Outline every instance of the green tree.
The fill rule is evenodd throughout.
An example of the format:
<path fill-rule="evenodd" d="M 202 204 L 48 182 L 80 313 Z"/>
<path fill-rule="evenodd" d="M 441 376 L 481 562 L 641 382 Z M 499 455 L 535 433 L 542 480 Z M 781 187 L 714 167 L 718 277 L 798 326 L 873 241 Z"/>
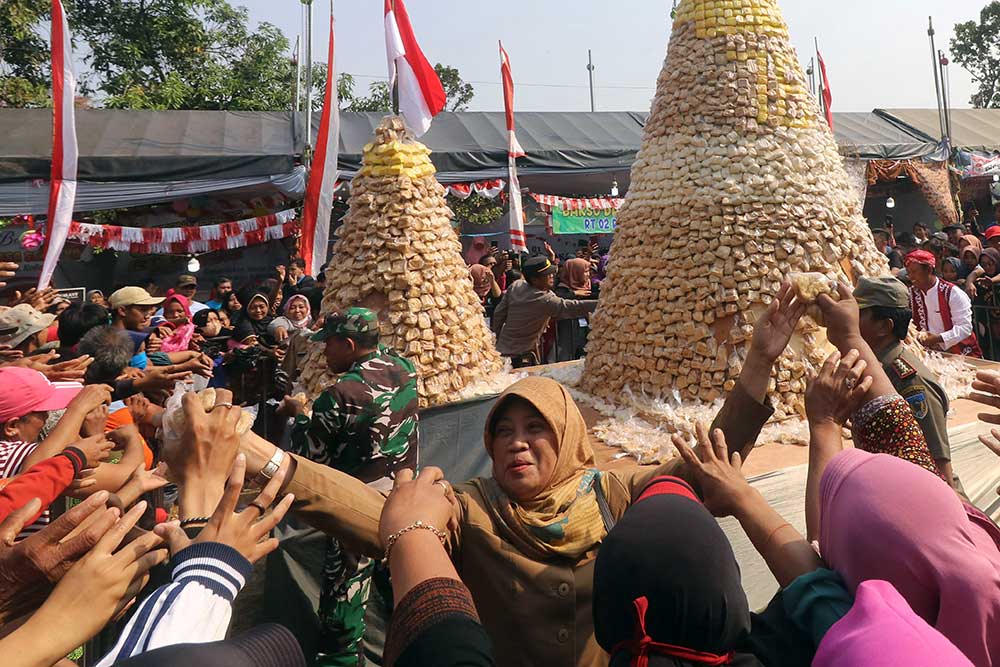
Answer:
<path fill-rule="evenodd" d="M 975 108 L 995 108 L 1000 106 L 1000 1 L 994 0 L 981 9 L 979 22 L 971 21 L 955 25 L 955 36 L 951 41 L 951 48 L 953 59 L 970 73 L 978 86 L 970 101 Z"/>
<path fill-rule="evenodd" d="M 352 75 L 345 73 L 338 77 L 338 88 L 342 110 L 354 112 L 377 112 L 390 113 L 392 109 L 392 96 L 388 81 L 376 81 L 370 84 L 367 97 L 358 96 L 355 92 L 355 81 Z M 472 85 L 462 81 L 458 69 L 438 63 L 435 68 L 446 94 L 446 111 L 465 111 L 474 96 L 474 89 Z"/>
<path fill-rule="evenodd" d="M 224 0 L 76 0 L 71 16 L 77 36 L 88 45 L 83 57 L 91 70 L 84 80 L 89 89 L 102 93 L 104 106 L 115 108 L 277 110 L 290 108 L 294 95 L 294 68 L 288 54 L 289 42 L 279 29 L 269 23 L 261 23 L 255 31 L 250 28 L 246 8 L 232 6 Z"/>
<path fill-rule="evenodd" d="M 5 0 L 0 6 L 0 91 L 0 107 L 32 107 L 51 106 L 49 91 L 49 46 L 36 29 L 48 15 L 48 3 L 44 0 Z"/>

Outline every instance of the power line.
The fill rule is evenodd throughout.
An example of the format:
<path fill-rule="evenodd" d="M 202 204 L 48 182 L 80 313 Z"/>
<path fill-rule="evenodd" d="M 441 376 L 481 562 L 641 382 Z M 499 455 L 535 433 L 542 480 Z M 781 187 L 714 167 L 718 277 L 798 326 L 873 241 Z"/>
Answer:
<path fill-rule="evenodd" d="M 585 84 L 561 84 L 539 83 L 530 83 L 516 82 L 515 87 L 561 88 L 586 89 L 590 87 Z M 601 89 L 615 89 L 632 90 L 655 91 L 655 86 L 625 85 L 603 85 L 597 87 Z M 384 81 L 388 81 L 387 76 L 348 73 L 344 72 L 355 78 L 360 78 Z M 463 80 L 467 83 L 479 85 L 485 85 L 502 86 L 502 82 L 496 81 Z"/>

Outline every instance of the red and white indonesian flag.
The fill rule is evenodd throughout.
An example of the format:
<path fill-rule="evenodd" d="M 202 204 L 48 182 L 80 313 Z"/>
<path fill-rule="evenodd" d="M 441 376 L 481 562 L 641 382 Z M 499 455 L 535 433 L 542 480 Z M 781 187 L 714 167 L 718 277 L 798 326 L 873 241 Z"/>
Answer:
<path fill-rule="evenodd" d="M 331 0 L 330 28 L 327 79 L 323 110 L 320 122 L 316 148 L 310 170 L 303 211 L 302 238 L 300 252 L 306 264 L 305 271 L 307 275 L 314 275 L 327 260 L 333 200 L 338 172 L 339 102 L 337 92 L 335 58 L 335 37 L 333 5 Z"/>
<path fill-rule="evenodd" d="M 398 87 L 398 97 L 400 113 L 416 136 L 421 136 L 429 129 L 432 118 L 445 108 L 446 95 L 437 74 L 420 49 L 415 37 L 403 0 L 385 0 L 385 33 L 390 87 L 395 83 Z"/>
<path fill-rule="evenodd" d="M 48 224 L 47 242 L 43 265 L 38 284 L 38 290 L 48 287 L 64 246 L 71 225 L 77 182 L 78 147 L 76 134 L 74 105 L 76 84 L 73 68 L 70 32 L 61 0 L 52 0 L 51 15 L 51 40 L 53 107 L 54 126 L 49 200 L 47 216 Z"/>
<path fill-rule="evenodd" d="M 514 102 L 514 90 L 509 57 L 500 42 L 501 70 L 505 108 L 506 125 L 508 134 L 509 205 L 510 229 L 512 249 L 523 253 L 527 252 L 526 238 L 524 230 L 523 208 L 519 183 L 516 168 L 516 158 L 526 155 L 516 137 L 513 108 Z"/>
<path fill-rule="evenodd" d="M 826 68 L 825 62 L 821 55 L 817 49 L 817 56 L 821 72 L 822 84 L 822 105 L 824 114 L 831 131 L 834 129 L 832 111 L 832 94 Z"/>

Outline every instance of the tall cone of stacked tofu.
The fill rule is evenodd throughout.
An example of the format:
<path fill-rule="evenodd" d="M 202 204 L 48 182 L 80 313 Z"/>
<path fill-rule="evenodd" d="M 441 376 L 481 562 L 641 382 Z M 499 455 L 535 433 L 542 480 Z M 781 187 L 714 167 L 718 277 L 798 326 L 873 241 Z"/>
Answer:
<path fill-rule="evenodd" d="M 363 166 L 353 181 L 348 210 L 326 274 L 327 283 L 322 306 L 323 313 L 356 305 L 377 311 L 381 324 L 381 342 L 413 361 L 419 373 L 419 392 L 421 408 L 456 401 L 468 387 L 503 367 L 462 257 L 460 241 L 450 223 L 452 215 L 444 200 L 445 189 L 436 181 L 429 149 L 413 140 L 398 117 L 387 117 L 376 130 L 375 141 L 364 148 Z M 327 373 L 321 346 L 311 348 L 302 381 L 313 397 L 335 380 Z"/>
<path fill-rule="evenodd" d="M 816 272 L 853 283 L 859 276 L 887 274 L 887 261 L 874 245 L 830 131 L 809 92 L 780 10 L 774 0 L 683 0 L 677 10 L 668 51 L 625 203 L 619 212 L 608 274 L 592 323 L 583 388 L 613 402 L 626 387 L 652 398 L 711 403 L 733 388 L 746 356 L 754 323 L 770 302 L 791 272 Z M 802 413 L 808 364 L 819 364 L 827 351 L 822 329 L 806 317 L 793 344 L 780 359 L 771 382 L 778 418 Z"/>

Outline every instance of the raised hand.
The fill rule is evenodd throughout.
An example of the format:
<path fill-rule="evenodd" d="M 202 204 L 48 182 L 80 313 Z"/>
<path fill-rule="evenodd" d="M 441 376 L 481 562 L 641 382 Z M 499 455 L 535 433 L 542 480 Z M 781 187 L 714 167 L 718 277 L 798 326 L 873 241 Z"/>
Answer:
<path fill-rule="evenodd" d="M 859 318 L 860 318 L 859 308 L 852 291 L 846 284 L 839 282 L 837 286 L 839 297 L 839 301 L 834 301 L 828 294 L 822 294 L 818 297 L 816 302 L 823 314 L 827 329 L 827 336 L 831 343 L 843 352 L 845 347 L 855 338 L 860 338 Z"/>
<path fill-rule="evenodd" d="M 730 458 L 724 434 L 720 429 L 713 430 L 710 436 L 705 425 L 699 422 L 696 426 L 696 435 L 698 442 L 697 454 L 679 435 L 674 435 L 672 441 L 682 458 L 692 471 L 703 497 L 705 507 L 716 517 L 737 515 L 748 499 L 756 493 L 746 480 L 742 473 L 742 460 L 739 452 L 734 452 Z"/>
<path fill-rule="evenodd" d="M 972 388 L 975 392 L 968 397 L 972 400 L 994 408 L 1000 408 L 1000 372 L 983 370 L 977 372 Z M 978 420 L 992 424 L 1000 424 L 1000 413 L 995 414 L 987 413 L 978 413 Z"/>
<path fill-rule="evenodd" d="M 109 408 L 108 404 L 103 404 L 90 412 L 84 420 L 81 430 L 81 434 L 87 437 L 104 434 L 109 414 Z"/>
<path fill-rule="evenodd" d="M 192 372 L 177 366 L 154 366 L 145 370 L 142 376 L 133 381 L 133 388 L 144 393 L 167 392 L 173 391 L 176 383 L 185 381 L 191 376 Z"/>
<path fill-rule="evenodd" d="M 8 363 L 16 361 L 23 358 L 23 352 L 15 349 L 8 345 L 4 344 L 0 344 L 0 363 Z"/>
<path fill-rule="evenodd" d="M 126 482 L 116 494 L 126 508 L 145 494 L 163 487 L 168 483 L 168 468 L 165 462 L 160 462 L 154 470 L 147 470 L 144 464 L 140 464 L 135 468 Z"/>
<path fill-rule="evenodd" d="M 457 526 L 457 503 L 452 487 L 444 478 L 443 472 L 437 467 L 430 466 L 423 469 L 415 479 L 411 470 L 402 470 L 397 473 L 392 491 L 383 507 L 379 528 L 379 536 L 384 547 L 390 536 L 419 521 L 442 531 L 454 530 Z"/>
<path fill-rule="evenodd" d="M 111 398 L 112 388 L 106 385 L 87 385 L 80 392 L 69 404 L 67 410 L 75 410 L 84 415 L 88 415 L 95 410 L 102 406 L 111 402 Z"/>
<path fill-rule="evenodd" d="M 806 392 L 805 403 L 807 418 L 811 426 L 829 422 L 842 427 L 854 412 L 861 407 L 864 400 L 873 383 L 873 377 L 864 375 L 867 368 L 867 362 L 861 358 L 858 350 L 851 350 L 842 358 L 839 351 L 835 351 L 826 359 L 817 376 L 811 380 Z"/>
<path fill-rule="evenodd" d="M 271 530 L 282 520 L 295 498 L 290 494 L 286 495 L 273 510 L 268 511 L 283 483 L 286 472 L 279 469 L 253 502 L 240 512 L 235 512 L 246 471 L 246 457 L 240 453 L 234 461 L 223 496 L 207 524 L 193 541 L 188 538 L 177 522 L 159 525 L 153 530 L 166 540 L 173 555 L 192 544 L 203 542 L 218 542 L 232 547 L 253 564 L 276 549 L 278 545 L 278 539 L 269 537 Z"/>
<path fill-rule="evenodd" d="M 86 354 L 75 359 L 47 365 L 43 368 L 38 369 L 52 382 L 66 382 L 70 381 L 84 383 L 87 370 L 94 360 Z"/>
<path fill-rule="evenodd" d="M 0 285 L 0 289 L 6 287 L 7 283 L 6 281 L 16 276 L 16 273 L 19 268 L 18 264 L 14 262 L 0 262 Z"/>
<path fill-rule="evenodd" d="M 75 562 L 92 548 L 116 521 L 119 515 L 117 510 L 104 507 L 110 494 L 102 490 L 74 507 L 42 530 L 19 542 L 14 542 L 24 523 L 38 512 L 41 504 L 33 500 L 35 510 L 26 508 L 9 516 L 0 526 L 0 623 L 23 615 L 38 607 L 45 599 L 53 583 L 59 581 Z M 88 525 L 73 536 L 69 536 L 87 520 Z"/>
<path fill-rule="evenodd" d="M 74 617 L 72 627 L 83 637 L 92 637 L 133 600 L 148 580 L 148 573 L 155 566 L 167 560 L 168 552 L 160 547 L 163 539 L 154 533 L 147 532 L 122 547 L 123 541 L 142 516 L 146 508 L 146 502 L 140 502 L 112 526 L 85 556 L 69 570 L 56 587 L 46 603 L 46 616 L 50 607 L 55 615 L 70 614 Z"/>
<path fill-rule="evenodd" d="M 70 445 L 81 451 L 85 458 L 85 468 L 90 469 L 95 468 L 99 463 L 108 459 L 115 444 L 106 437 L 103 431 L 95 435 L 87 437 Z"/>
<path fill-rule="evenodd" d="M 795 291 L 788 282 L 782 284 L 781 289 L 764 314 L 755 325 L 751 345 L 751 352 L 756 352 L 772 364 L 776 361 L 788 345 L 799 321 L 806 311 L 807 305 L 797 299 Z"/>

